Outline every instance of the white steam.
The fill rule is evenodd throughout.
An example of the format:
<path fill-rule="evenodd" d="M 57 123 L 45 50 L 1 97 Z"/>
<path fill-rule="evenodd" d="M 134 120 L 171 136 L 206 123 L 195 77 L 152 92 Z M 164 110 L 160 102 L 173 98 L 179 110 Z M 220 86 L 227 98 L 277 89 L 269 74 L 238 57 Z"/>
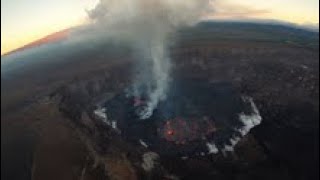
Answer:
<path fill-rule="evenodd" d="M 99 33 L 103 34 L 104 36 L 113 40 L 129 44 L 137 50 L 140 59 L 138 67 L 140 71 L 134 80 L 132 96 L 138 96 L 147 95 L 147 105 L 139 114 L 141 119 L 145 119 L 149 118 L 160 101 L 165 99 L 169 81 L 170 71 L 170 59 L 167 53 L 168 36 L 180 27 L 193 25 L 209 10 L 210 4 L 210 0 L 101 0 L 94 9 L 88 12 L 89 16 L 93 22 Z"/>

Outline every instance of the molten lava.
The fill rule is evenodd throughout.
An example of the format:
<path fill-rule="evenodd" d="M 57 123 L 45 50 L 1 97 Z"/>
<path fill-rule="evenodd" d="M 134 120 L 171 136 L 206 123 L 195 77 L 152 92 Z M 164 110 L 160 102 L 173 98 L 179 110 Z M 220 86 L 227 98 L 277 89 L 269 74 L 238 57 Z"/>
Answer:
<path fill-rule="evenodd" d="M 174 131 L 172 130 L 168 130 L 167 133 L 169 135 L 173 135 L 174 133 Z"/>
<path fill-rule="evenodd" d="M 215 124 L 210 120 L 206 117 L 202 117 L 204 118 L 191 118 L 187 119 L 177 118 L 171 120 L 167 120 L 163 125 L 162 128 L 158 129 L 158 130 L 162 137 L 166 139 L 167 141 L 176 143 L 177 144 L 185 144 L 186 142 L 193 141 L 197 140 L 209 135 L 212 135 L 216 130 Z"/>
<path fill-rule="evenodd" d="M 149 103 L 148 98 L 143 95 L 137 96 L 127 96 L 127 93 L 120 93 L 99 106 L 105 108 L 106 115 L 102 118 L 109 117 L 106 121 L 110 119 L 110 126 L 115 121 L 123 139 L 131 143 L 142 145 L 160 154 L 167 155 L 185 155 L 190 156 L 201 153 L 214 153 L 236 144 L 234 138 L 239 139 L 241 135 L 246 133 L 253 127 L 260 122 L 261 118 L 252 101 L 244 99 L 238 91 L 230 83 L 216 83 L 212 84 L 197 80 L 184 80 L 180 79 L 172 83 L 165 99 L 160 102 L 150 118 L 146 119 L 141 119 L 139 115 Z"/>

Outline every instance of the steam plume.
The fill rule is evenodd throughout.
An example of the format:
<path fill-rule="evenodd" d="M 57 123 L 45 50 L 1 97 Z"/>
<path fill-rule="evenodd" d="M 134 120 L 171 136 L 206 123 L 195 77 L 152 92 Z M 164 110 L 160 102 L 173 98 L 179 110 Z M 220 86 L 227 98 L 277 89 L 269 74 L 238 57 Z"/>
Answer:
<path fill-rule="evenodd" d="M 133 86 L 132 95 L 139 97 L 146 94 L 147 98 L 147 105 L 139 114 L 141 119 L 145 119 L 149 118 L 160 101 L 166 98 L 170 73 L 170 61 L 167 52 L 168 36 L 178 28 L 192 25 L 197 22 L 205 12 L 209 10 L 210 0 L 101 0 L 94 9 L 88 12 L 89 16 L 101 33 L 105 36 L 120 42 L 124 42 L 133 46 L 139 53 L 140 64 L 138 65 L 140 73 L 135 77 Z"/>

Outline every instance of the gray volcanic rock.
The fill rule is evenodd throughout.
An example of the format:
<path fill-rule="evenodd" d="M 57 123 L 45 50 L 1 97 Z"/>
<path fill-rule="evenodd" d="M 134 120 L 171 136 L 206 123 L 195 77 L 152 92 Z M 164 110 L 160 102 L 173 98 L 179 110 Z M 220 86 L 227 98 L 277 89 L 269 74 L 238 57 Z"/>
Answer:
<path fill-rule="evenodd" d="M 243 95 L 251 97 L 262 119 L 261 124 L 252 128 L 248 134 L 241 139 L 233 138 L 227 149 L 237 141 L 233 151 L 221 152 L 221 147 L 204 143 L 204 148 L 210 148 L 211 154 L 207 154 L 200 151 L 190 154 L 181 155 L 161 153 L 161 146 L 154 149 L 146 139 L 136 138 L 135 144 L 123 135 L 122 123 L 115 122 L 112 113 L 126 114 L 127 109 L 121 106 L 125 97 L 114 107 L 119 107 L 105 118 L 95 110 L 120 95 L 131 85 L 132 67 L 135 61 L 133 51 L 124 45 L 103 42 L 70 44 L 57 44 L 23 52 L 14 56 L 7 55 L 1 62 L 7 61 L 1 69 L 1 131 L 1 168 L 2 172 L 1 179 L 80 179 L 84 180 L 105 179 L 234 179 L 238 180 L 263 179 L 269 180 L 274 179 L 318 179 L 319 157 L 318 151 L 319 119 L 319 37 L 318 33 L 277 25 L 237 23 L 221 23 L 205 22 L 191 28 L 182 29 L 172 37 L 172 44 L 170 48 L 170 54 L 173 64 L 171 77 L 209 85 L 225 82 L 236 91 L 236 97 Z M 195 93 L 192 83 L 185 83 L 183 90 L 190 92 L 201 103 L 194 103 L 199 108 L 187 107 L 201 112 L 213 105 L 210 100 L 207 91 Z M 234 97 L 227 93 L 228 88 L 222 88 L 222 97 Z M 185 108 L 183 103 L 179 104 L 176 113 L 184 112 Z M 223 107 L 222 102 L 218 101 L 215 115 Z M 250 113 L 236 112 L 246 119 Z M 187 97 L 181 93 L 176 102 L 181 102 L 180 97 Z M 186 127 L 196 124 L 192 119 Z M 179 141 L 188 136 L 173 138 Z M 208 133 L 195 131 L 202 136 Z M 234 104 L 226 103 L 232 109 Z M 107 113 L 111 107 L 105 106 Z M 168 130 L 166 125 L 162 130 Z"/>

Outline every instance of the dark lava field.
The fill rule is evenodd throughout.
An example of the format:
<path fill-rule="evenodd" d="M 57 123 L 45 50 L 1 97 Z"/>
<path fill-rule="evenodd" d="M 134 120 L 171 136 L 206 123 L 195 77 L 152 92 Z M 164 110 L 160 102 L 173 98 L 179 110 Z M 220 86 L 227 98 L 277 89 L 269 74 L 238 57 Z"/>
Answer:
<path fill-rule="evenodd" d="M 147 129 L 144 125 L 135 127 L 134 116 L 127 115 L 132 107 L 124 105 L 127 99 L 112 101 L 119 96 L 124 96 L 124 92 L 131 84 L 131 67 L 135 64 L 134 53 L 130 48 L 111 43 L 79 44 L 59 49 L 53 45 L 39 53 L 28 50 L 17 59 L 31 60 L 20 66 L 14 63 L 2 66 L 1 74 L 1 180 L 98 180 L 102 179 L 119 180 L 158 179 L 177 180 L 199 179 L 240 180 L 318 180 L 319 163 L 319 33 L 278 25 L 246 23 L 229 23 L 203 22 L 194 27 L 181 30 L 173 36 L 169 54 L 172 62 L 171 79 L 185 82 L 182 89 L 171 100 L 173 112 L 167 116 L 160 116 L 153 118 L 167 121 L 148 121 Z M 196 150 L 199 144 L 191 144 L 205 136 L 214 139 L 217 132 L 225 127 L 219 124 L 219 119 L 233 119 L 232 114 L 243 111 L 238 104 L 241 95 L 252 98 L 262 119 L 260 124 L 252 128 L 235 146 L 233 151 L 221 151 L 214 153 L 202 153 L 202 149 Z M 109 117 L 118 120 L 119 129 L 105 122 L 94 113 L 100 104 L 114 108 Z M 174 121 L 176 116 L 183 118 L 171 128 L 164 123 Z M 139 142 L 139 137 L 151 137 L 148 142 Z M 217 89 L 202 90 L 202 86 L 216 86 Z M 222 109 L 231 109 L 218 116 Z M 196 121 L 198 116 L 204 119 L 200 122 Z M 169 143 L 175 143 L 174 147 L 168 147 Z M 191 130 L 195 125 L 200 127 Z M 171 136 L 160 134 L 164 132 Z"/>

